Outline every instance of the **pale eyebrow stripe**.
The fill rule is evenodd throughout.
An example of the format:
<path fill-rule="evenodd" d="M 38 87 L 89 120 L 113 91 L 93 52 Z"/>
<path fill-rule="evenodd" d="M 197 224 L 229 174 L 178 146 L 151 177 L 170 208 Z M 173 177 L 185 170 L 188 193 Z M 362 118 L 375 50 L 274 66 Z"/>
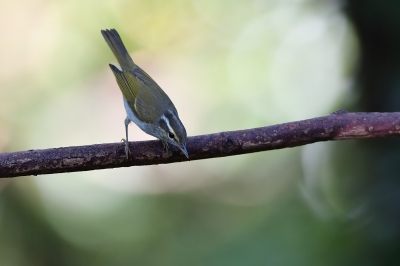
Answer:
<path fill-rule="evenodd" d="M 174 133 L 172 134 L 176 135 L 175 132 L 170 125 L 168 118 L 164 115 L 162 115 L 161 118 L 162 119 L 166 122 L 167 126 L 171 133 Z"/>

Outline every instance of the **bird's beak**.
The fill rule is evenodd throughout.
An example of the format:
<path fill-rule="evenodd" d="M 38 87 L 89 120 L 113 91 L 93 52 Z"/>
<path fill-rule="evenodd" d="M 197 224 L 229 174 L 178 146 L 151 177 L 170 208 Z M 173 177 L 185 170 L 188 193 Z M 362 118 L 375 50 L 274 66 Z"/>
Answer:
<path fill-rule="evenodd" d="M 188 152 L 185 145 L 185 144 L 183 144 L 179 146 L 180 149 L 189 160 L 189 158 Z"/>

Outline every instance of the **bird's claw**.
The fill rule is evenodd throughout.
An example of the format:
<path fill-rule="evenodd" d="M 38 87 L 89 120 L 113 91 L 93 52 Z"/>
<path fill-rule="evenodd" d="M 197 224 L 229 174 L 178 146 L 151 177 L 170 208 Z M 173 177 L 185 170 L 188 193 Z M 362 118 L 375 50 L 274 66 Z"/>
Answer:
<path fill-rule="evenodd" d="M 169 150 L 168 143 L 162 140 L 160 140 L 163 146 L 163 150 L 168 153 Z"/>

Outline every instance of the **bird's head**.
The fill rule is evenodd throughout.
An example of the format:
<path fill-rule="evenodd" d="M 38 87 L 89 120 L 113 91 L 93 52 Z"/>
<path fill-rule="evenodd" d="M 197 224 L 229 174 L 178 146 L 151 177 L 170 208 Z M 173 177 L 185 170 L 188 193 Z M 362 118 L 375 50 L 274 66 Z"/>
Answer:
<path fill-rule="evenodd" d="M 189 157 L 186 147 L 187 134 L 185 128 L 179 118 L 177 113 L 173 111 L 167 111 L 160 117 L 159 124 L 160 130 L 160 134 L 159 138 L 164 141 L 178 147 L 184 154 L 188 159 Z"/>

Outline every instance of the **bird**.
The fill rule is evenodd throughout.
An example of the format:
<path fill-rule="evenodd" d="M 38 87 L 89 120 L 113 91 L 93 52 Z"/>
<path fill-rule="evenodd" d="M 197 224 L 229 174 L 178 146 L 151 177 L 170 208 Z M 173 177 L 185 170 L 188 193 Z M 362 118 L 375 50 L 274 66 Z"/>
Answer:
<path fill-rule="evenodd" d="M 128 52 L 118 32 L 115 29 L 101 30 L 103 37 L 119 63 L 121 69 L 109 63 L 109 65 L 115 77 L 123 96 L 123 101 L 127 116 L 124 121 L 125 127 L 126 138 L 122 140 L 125 144 L 126 159 L 129 159 L 128 124 L 131 122 L 135 123 L 142 131 L 161 140 L 164 148 L 168 151 L 168 144 L 178 147 L 187 158 L 190 158 L 186 147 L 187 137 L 186 129 L 180 119 L 177 110 L 169 97 L 161 88 L 145 71 L 135 64 Z"/>

